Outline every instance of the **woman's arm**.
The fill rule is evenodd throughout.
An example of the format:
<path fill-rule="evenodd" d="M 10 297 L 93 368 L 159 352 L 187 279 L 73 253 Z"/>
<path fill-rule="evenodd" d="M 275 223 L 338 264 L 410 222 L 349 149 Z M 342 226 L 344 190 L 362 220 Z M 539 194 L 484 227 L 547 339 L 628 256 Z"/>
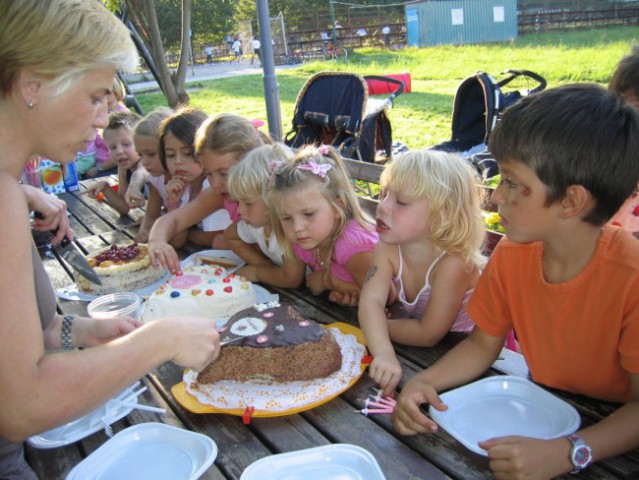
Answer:
<path fill-rule="evenodd" d="M 389 319 L 389 326 L 390 336 L 392 340 L 405 345 L 430 347 L 436 345 L 448 332 L 456 319 L 467 291 L 475 285 L 479 274 L 476 267 L 468 267 L 461 257 L 450 255 L 445 255 L 431 272 L 430 279 L 431 291 L 427 309 L 421 319 Z"/>

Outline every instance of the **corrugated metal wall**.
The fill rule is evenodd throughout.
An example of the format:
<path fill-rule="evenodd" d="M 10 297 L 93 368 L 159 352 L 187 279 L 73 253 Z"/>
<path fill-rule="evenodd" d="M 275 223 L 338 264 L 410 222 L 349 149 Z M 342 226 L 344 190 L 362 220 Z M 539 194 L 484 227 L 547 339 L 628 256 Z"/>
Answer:
<path fill-rule="evenodd" d="M 445 0 L 437 1 L 423 2 L 406 6 L 407 30 L 408 45 L 425 46 L 443 44 L 470 44 L 499 41 L 508 41 L 517 37 L 517 0 Z"/>

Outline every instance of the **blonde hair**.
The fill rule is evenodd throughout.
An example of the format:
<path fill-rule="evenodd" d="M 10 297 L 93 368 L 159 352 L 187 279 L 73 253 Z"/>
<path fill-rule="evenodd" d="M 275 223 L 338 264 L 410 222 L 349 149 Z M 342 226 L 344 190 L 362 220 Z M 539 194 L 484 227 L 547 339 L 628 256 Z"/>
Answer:
<path fill-rule="evenodd" d="M 195 140 L 195 153 L 198 155 L 205 151 L 223 154 L 231 153 L 236 154 L 238 160 L 243 157 L 246 153 L 265 143 L 262 137 L 252 122 L 238 115 L 230 113 L 223 113 L 216 116 L 211 117 L 204 122 L 198 130 Z"/>
<path fill-rule="evenodd" d="M 293 158 L 294 153 L 289 147 L 282 143 L 277 143 L 270 145 L 263 145 L 251 151 L 238 163 L 229 169 L 228 173 L 227 182 L 228 190 L 231 197 L 235 200 L 240 200 L 259 197 L 263 197 L 267 181 L 275 164 L 284 162 Z"/>
<path fill-rule="evenodd" d="M 2 96 L 8 95 L 22 70 L 28 66 L 37 75 L 52 82 L 55 96 L 61 94 L 73 87 L 80 77 L 93 70 L 107 68 L 124 71 L 133 71 L 138 63 L 137 51 L 126 26 L 100 2 L 83 0 L 21 0 L 17 1 L 3 1 L 0 19 L 0 89 Z"/>
<path fill-rule="evenodd" d="M 134 136 L 144 136 L 153 137 L 159 139 L 159 132 L 162 121 L 175 113 L 175 111 L 168 107 L 157 107 L 141 119 L 135 126 L 133 132 Z"/>
<path fill-rule="evenodd" d="M 116 74 L 113 79 L 112 87 L 112 91 L 115 98 L 117 102 L 121 102 L 124 100 L 126 93 L 126 89 L 123 83 L 119 77 Z"/>
<path fill-rule="evenodd" d="M 273 228 L 279 242 L 283 247 L 287 255 L 294 256 L 292 245 L 286 237 L 279 218 L 279 212 L 282 208 L 285 196 L 291 192 L 311 187 L 317 188 L 330 204 L 339 214 L 339 221 L 329 240 L 331 246 L 329 258 L 332 259 L 333 247 L 348 223 L 354 219 L 364 228 L 374 232 L 374 221 L 368 214 L 363 211 L 359 203 L 358 198 L 345 165 L 338 152 L 333 147 L 323 146 L 319 147 L 307 146 L 301 148 L 293 159 L 275 168 L 272 173 L 267 186 L 266 201 L 270 208 L 273 222 Z M 322 173 L 317 173 L 311 170 L 314 164 Z"/>
<path fill-rule="evenodd" d="M 485 239 L 485 230 L 481 212 L 482 190 L 477 175 L 468 162 L 457 155 L 433 150 L 409 151 L 387 164 L 380 177 L 380 184 L 383 190 L 390 190 L 414 199 L 426 199 L 429 204 L 429 218 L 424 218 L 424 222 L 429 222 L 430 240 L 436 247 L 446 252 L 460 255 L 470 264 L 481 268 L 485 263 L 485 257 L 481 252 Z"/>

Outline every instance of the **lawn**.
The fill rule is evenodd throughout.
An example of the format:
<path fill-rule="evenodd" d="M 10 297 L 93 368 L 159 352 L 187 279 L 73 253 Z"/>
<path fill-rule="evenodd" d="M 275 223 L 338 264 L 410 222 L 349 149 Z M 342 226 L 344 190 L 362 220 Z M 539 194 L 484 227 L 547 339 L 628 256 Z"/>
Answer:
<path fill-rule="evenodd" d="M 309 76 L 320 71 L 346 71 L 364 75 L 373 74 L 379 75 L 404 72 L 410 72 L 413 92 L 399 95 L 390 116 L 393 128 L 393 139 L 401 141 L 412 149 L 428 147 L 450 138 L 451 116 L 454 95 L 461 81 L 479 70 L 495 75 L 509 68 L 529 69 L 545 77 L 549 87 L 572 82 L 593 82 L 606 85 L 618 60 L 630 51 L 631 44 L 639 42 L 639 34 L 634 26 L 563 33 L 545 33 L 523 36 L 510 43 L 418 48 L 409 48 L 399 51 L 390 51 L 373 48 L 367 48 L 349 52 L 348 60 L 306 63 L 295 69 L 277 71 L 284 134 L 290 130 L 295 101 L 299 91 Z M 234 112 L 249 118 L 267 119 L 262 75 L 250 75 L 207 81 L 190 85 L 191 106 L 200 108 L 212 115 L 223 112 Z M 144 110 L 148 112 L 155 106 L 166 105 L 162 94 L 138 94 L 137 98 Z M 525 89 L 526 85 L 516 86 Z"/>

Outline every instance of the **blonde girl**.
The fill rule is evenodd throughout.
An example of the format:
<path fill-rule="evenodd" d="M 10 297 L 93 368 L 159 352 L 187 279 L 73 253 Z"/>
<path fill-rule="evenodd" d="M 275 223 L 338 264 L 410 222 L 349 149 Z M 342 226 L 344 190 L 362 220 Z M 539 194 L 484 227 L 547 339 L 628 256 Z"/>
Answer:
<path fill-rule="evenodd" d="M 268 207 L 264 199 L 264 189 L 274 164 L 281 164 L 291 159 L 294 155 L 293 151 L 281 142 L 270 145 L 264 145 L 251 151 L 238 163 L 228 170 L 227 184 L 230 198 L 238 203 L 241 220 L 228 227 L 225 232 L 225 237 L 230 248 L 247 263 L 237 272 L 254 282 L 259 282 L 285 288 L 299 287 L 304 278 L 305 266 L 296 256 L 285 255 L 282 247 L 276 236 Z"/>
<path fill-rule="evenodd" d="M 149 252 L 153 265 L 160 264 L 175 274 L 180 272 L 180 264 L 176 251 L 167 243 L 177 232 L 187 229 L 223 206 L 228 212 L 232 222 L 237 222 L 240 218 L 238 211 L 238 204 L 229 198 L 226 181 L 228 170 L 239 161 L 246 153 L 265 143 L 265 139 L 251 121 L 234 114 L 224 113 L 205 120 L 197 131 L 195 139 L 195 153 L 203 168 L 212 188 L 208 189 L 187 205 L 181 208 L 179 216 L 170 214 L 162 217 L 154 225 L 150 233 Z M 224 244 L 213 248 L 227 248 Z"/>
<path fill-rule="evenodd" d="M 161 122 L 175 113 L 172 109 L 165 107 L 159 107 L 147 114 L 134 128 L 133 133 L 135 146 L 140 156 L 140 160 L 144 168 L 146 175 L 133 175 L 126 196 L 127 203 L 131 206 L 142 206 L 145 201 L 141 191 L 145 182 L 148 187 L 148 201 L 142 222 L 134 240 L 138 242 L 146 243 L 152 226 L 162 213 L 162 206 L 166 207 L 165 201 L 166 197 L 166 184 L 170 178 L 169 173 L 164 168 L 159 156 L 159 131 Z"/>
<path fill-rule="evenodd" d="M 408 152 L 391 162 L 384 170 L 381 176 L 382 197 L 378 206 L 376 222 L 380 241 L 375 250 L 369 274 L 363 289 L 359 310 L 359 321 L 374 359 L 369 373 L 387 394 L 392 393 L 401 378 L 402 371 L 390 341 L 412 346 L 433 346 L 449 331 L 469 332 L 475 326 L 464 309 L 479 277 L 485 258 L 481 252 L 485 236 L 481 212 L 481 190 L 476 175 L 466 161 L 455 155 L 431 150 Z M 391 300 L 396 299 L 390 309 L 392 318 L 387 318 L 387 300 L 391 283 Z"/>
<path fill-rule="evenodd" d="M 316 295 L 328 290 L 330 300 L 344 305 L 356 305 L 359 300 L 359 294 L 371 261 L 373 249 L 378 240 L 372 220 L 362 210 L 345 166 L 335 149 L 327 146 L 315 147 L 309 146 L 301 149 L 294 159 L 276 168 L 269 182 L 267 201 L 274 217 L 273 224 L 277 238 L 284 247 L 286 256 L 295 256 L 313 270 L 307 277 L 306 286 Z"/>

